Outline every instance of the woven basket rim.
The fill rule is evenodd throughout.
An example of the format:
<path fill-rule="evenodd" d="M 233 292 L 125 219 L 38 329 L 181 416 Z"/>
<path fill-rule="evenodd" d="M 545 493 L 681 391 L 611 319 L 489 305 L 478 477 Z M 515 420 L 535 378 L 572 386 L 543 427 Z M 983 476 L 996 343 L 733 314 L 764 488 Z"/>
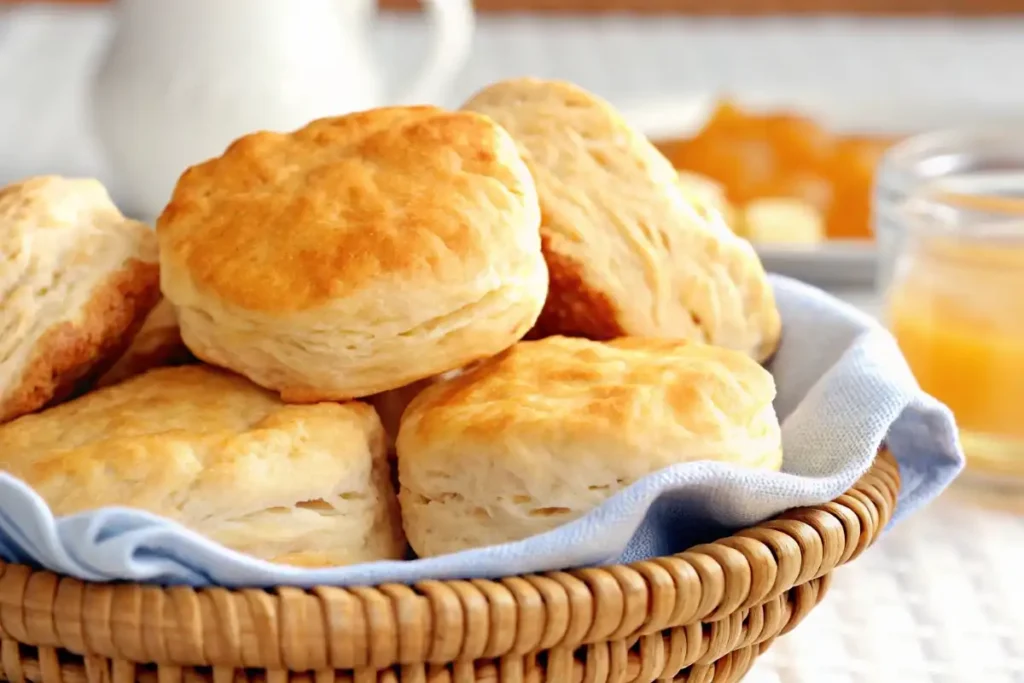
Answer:
<path fill-rule="evenodd" d="M 225 589 L 90 583 L 21 565 L 0 563 L 0 640 L 34 647 L 59 648 L 82 656 L 183 667 L 226 667 L 297 671 L 381 669 L 419 663 L 439 665 L 557 650 L 568 651 L 595 643 L 635 639 L 667 630 L 740 618 L 759 607 L 769 609 L 790 590 L 824 579 L 837 567 L 852 560 L 872 544 L 891 518 L 900 486 L 898 465 L 883 449 L 868 472 L 848 491 L 830 503 L 791 510 L 766 522 L 675 555 L 625 564 L 483 580 L 422 581 L 411 585 L 390 584 L 344 588 Z"/>

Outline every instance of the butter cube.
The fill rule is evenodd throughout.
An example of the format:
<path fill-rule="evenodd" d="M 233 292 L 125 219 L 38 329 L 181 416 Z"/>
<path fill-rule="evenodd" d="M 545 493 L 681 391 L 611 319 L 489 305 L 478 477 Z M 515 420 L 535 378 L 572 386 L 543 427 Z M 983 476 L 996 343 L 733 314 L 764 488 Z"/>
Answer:
<path fill-rule="evenodd" d="M 743 223 L 745 235 L 751 242 L 760 243 L 791 244 L 815 244 L 825 240 L 825 228 L 823 215 L 809 203 L 794 198 L 765 198 L 750 202 L 743 211 Z"/>

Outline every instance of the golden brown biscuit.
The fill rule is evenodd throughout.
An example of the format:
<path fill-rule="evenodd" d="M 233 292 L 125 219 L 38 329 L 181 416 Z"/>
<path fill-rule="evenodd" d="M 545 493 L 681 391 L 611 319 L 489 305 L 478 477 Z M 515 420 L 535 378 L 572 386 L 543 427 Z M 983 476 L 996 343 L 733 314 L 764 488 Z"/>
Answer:
<path fill-rule="evenodd" d="M 132 506 L 173 519 L 230 548 L 265 559 L 304 566 L 344 564 L 403 556 L 404 544 L 394 492 L 391 486 L 380 421 L 371 407 L 360 403 L 290 406 L 241 377 L 203 365 L 158 369 L 35 415 L 26 416 L 0 427 L 0 467 L 23 479 L 43 497 L 57 516 L 108 506 Z"/>
<path fill-rule="evenodd" d="M 386 440 L 389 451 L 393 450 L 395 440 L 397 436 L 402 415 L 409 404 L 415 397 L 433 382 L 434 378 L 427 378 L 402 387 L 377 394 L 366 398 L 366 402 L 373 406 L 380 419 L 386 435 Z"/>
<path fill-rule="evenodd" d="M 432 385 L 417 396 L 404 413 L 397 442 L 397 452 L 403 522 L 411 546 L 422 557 L 528 538 L 577 518 L 639 478 L 673 464 L 706 460 L 777 470 L 782 462 L 780 426 L 773 407 L 775 388 L 772 375 L 746 355 L 733 350 L 678 340 L 623 338 L 604 343 L 577 338 L 553 337 L 520 344 L 455 378 Z"/>
<path fill-rule="evenodd" d="M 484 89 L 465 104 L 464 109 L 487 114 L 512 133 L 536 181 L 542 209 L 542 241 L 550 272 L 550 294 L 533 336 L 559 334 L 604 339 L 626 336 L 655 336 L 691 339 L 737 349 L 763 361 L 775 350 L 780 334 L 780 319 L 762 265 L 749 243 L 733 234 L 722 222 L 702 216 L 685 197 L 674 168 L 641 133 L 629 126 L 608 103 L 575 86 L 565 83 L 525 78 L 502 82 Z"/>
<path fill-rule="evenodd" d="M 122 216 L 99 181 L 48 176 L 28 179 L 0 190 L 0 294 L 0 423 L 67 397 L 117 357 L 159 298 L 157 240 L 149 227 Z"/>
<path fill-rule="evenodd" d="M 466 369 L 456 369 L 437 376 L 420 380 L 412 384 L 368 397 L 364 400 L 373 406 L 380 418 L 386 434 L 389 452 L 393 452 L 395 440 L 397 437 L 403 413 L 416 396 L 433 383 L 454 377 Z M 475 363 L 466 368 L 474 367 Z"/>
<path fill-rule="evenodd" d="M 316 121 L 291 134 L 259 133 L 240 138 L 221 156 L 186 171 L 158 222 L 164 292 L 178 310 L 183 339 L 199 359 L 234 370 L 296 402 L 362 397 L 406 385 L 499 352 L 521 338 L 536 320 L 547 291 L 547 270 L 540 251 L 538 202 L 532 179 L 508 134 L 485 116 L 426 107 L 394 107 Z"/>
<path fill-rule="evenodd" d="M 164 298 L 152 309 L 127 349 L 108 371 L 97 380 L 96 386 L 101 387 L 113 385 L 157 367 L 168 367 L 186 364 L 196 361 L 182 341 L 175 311 L 172 305 Z"/>

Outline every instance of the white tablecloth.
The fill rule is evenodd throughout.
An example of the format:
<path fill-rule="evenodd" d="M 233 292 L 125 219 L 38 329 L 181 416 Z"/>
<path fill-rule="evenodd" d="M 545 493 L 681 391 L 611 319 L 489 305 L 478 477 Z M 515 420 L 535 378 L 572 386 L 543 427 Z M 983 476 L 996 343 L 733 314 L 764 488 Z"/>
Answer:
<path fill-rule="evenodd" d="M 978 102 L 1023 101 L 1024 85 L 1024 19 L 1005 19 L 967 24 L 944 21 L 767 20 L 743 23 L 731 20 L 609 18 L 540 20 L 526 16 L 483 19 L 477 33 L 472 61 L 451 89 L 449 100 L 456 103 L 489 81 L 524 74 L 572 79 L 622 105 L 663 95 L 717 89 L 855 94 L 870 98 L 894 96 L 934 100 L 937 95 Z M 949 494 L 898 529 L 851 566 L 840 570 L 830 595 L 795 632 L 779 640 L 748 677 L 752 683 L 969 683 L 1024 683 L 1024 590 L 1018 574 L 1024 565 L 1024 515 L 983 509 Z M 109 29 L 109 16 L 100 9 L 53 15 L 20 9 L 0 19 L 0 182 L 35 172 L 89 173 L 96 167 L 94 151 L 82 129 L 79 114 L 94 59 Z M 390 17 L 380 22 L 379 49 L 389 73 L 409 72 L 423 42 L 414 20 Z M 870 291 L 846 291 L 839 294 L 872 311 L 876 305 Z"/>
<path fill-rule="evenodd" d="M 796 630 L 776 642 L 750 676 L 750 683 L 844 683 L 848 682 L 955 683 L 1021 683 L 1024 679 L 1024 592 L 1021 588 L 1020 571 L 1024 557 L 1024 518 L 1010 512 L 986 511 L 969 502 L 961 502 L 954 493 L 948 493 L 925 512 L 907 521 L 851 565 L 839 570 L 831 592 Z"/>
<path fill-rule="evenodd" d="M 947 19 L 919 20 L 791 19 L 773 18 L 745 21 L 711 18 L 610 16 L 593 18 L 498 15 L 480 18 L 468 63 L 442 102 L 457 105 L 482 86 L 499 79 L 527 74 L 572 80 L 624 107 L 654 98 L 720 91 L 745 93 L 830 94 L 867 101 L 955 100 L 957 105 L 970 109 L 1024 103 L 1024 16 L 966 23 Z M 82 126 L 80 114 L 95 62 L 111 30 L 111 17 L 106 10 L 91 8 L 59 13 L 31 8 L 0 11 L 0 182 L 35 171 L 90 173 L 96 168 L 95 151 Z M 418 17 L 387 16 L 378 21 L 373 42 L 382 73 L 395 84 L 416 70 L 427 42 Z"/>
<path fill-rule="evenodd" d="M 1024 683 L 1024 587 L 1019 578 L 1024 563 L 1024 499 L 993 501 L 984 493 L 959 484 L 918 515 L 904 522 L 855 562 L 839 570 L 830 593 L 800 627 L 777 641 L 749 675 L 750 683 L 854 683 L 899 681 L 903 683 L 964 683 L 972 681 Z M 873 292 L 857 289 L 834 290 L 835 294 L 875 316 L 880 312 L 879 300 Z"/>

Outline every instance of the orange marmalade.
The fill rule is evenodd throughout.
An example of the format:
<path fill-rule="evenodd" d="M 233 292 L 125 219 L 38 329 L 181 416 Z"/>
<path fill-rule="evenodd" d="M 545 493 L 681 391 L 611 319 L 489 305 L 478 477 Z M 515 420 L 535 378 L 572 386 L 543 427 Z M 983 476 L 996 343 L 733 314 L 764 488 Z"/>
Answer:
<path fill-rule="evenodd" d="M 675 167 L 711 178 L 724 187 L 728 201 L 740 208 L 758 198 L 791 198 L 806 202 L 824 216 L 827 236 L 832 239 L 871 239 L 869 212 L 872 186 L 878 161 L 896 139 L 890 137 L 840 135 L 828 131 L 809 117 L 783 111 L 764 113 L 745 110 L 731 101 L 722 100 L 701 130 L 689 138 L 661 141 L 657 145 Z"/>
<path fill-rule="evenodd" d="M 908 219 L 902 248 L 895 261 L 888 288 L 887 321 L 921 387 L 950 407 L 956 417 L 968 462 L 968 475 L 1003 489 L 1024 487 L 1024 198 L 927 192 L 926 198 L 934 211 Z"/>

